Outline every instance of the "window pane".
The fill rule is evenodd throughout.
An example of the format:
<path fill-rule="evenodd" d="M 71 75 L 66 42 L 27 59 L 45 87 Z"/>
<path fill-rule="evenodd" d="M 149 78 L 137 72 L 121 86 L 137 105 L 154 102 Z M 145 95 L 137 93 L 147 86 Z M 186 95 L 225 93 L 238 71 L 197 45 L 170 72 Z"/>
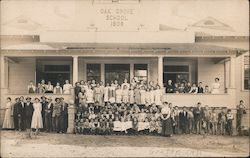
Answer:
<path fill-rule="evenodd" d="M 87 64 L 87 80 L 93 80 L 93 79 L 97 81 L 98 82 L 100 82 L 100 73 L 101 69 L 100 71 L 101 67 L 100 64 Z"/>
<path fill-rule="evenodd" d="M 189 70 L 189 66 L 183 65 L 185 66 L 173 65 L 165 65 L 164 68 L 164 72 L 187 72 L 188 74 Z"/>
<path fill-rule="evenodd" d="M 128 64 L 105 64 L 105 81 L 106 83 L 110 83 L 112 81 L 117 80 L 119 84 L 122 84 L 125 78 L 126 79 L 127 79 L 129 83 L 130 79 L 130 65 Z"/>
<path fill-rule="evenodd" d="M 246 90 L 250 90 L 250 69 L 249 58 L 250 56 L 244 56 L 244 89 Z"/>
<path fill-rule="evenodd" d="M 44 70 L 48 72 L 49 71 L 70 71 L 70 66 L 68 65 L 45 65 L 44 68 Z"/>

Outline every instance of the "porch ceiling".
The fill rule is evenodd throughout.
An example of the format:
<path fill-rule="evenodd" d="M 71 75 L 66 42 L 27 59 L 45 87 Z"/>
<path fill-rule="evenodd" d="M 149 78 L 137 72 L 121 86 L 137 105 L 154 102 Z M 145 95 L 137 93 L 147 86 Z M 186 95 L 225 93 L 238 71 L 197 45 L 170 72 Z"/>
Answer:
<path fill-rule="evenodd" d="M 250 50 L 246 50 L 239 48 L 232 48 L 213 45 L 208 44 L 194 43 L 173 43 L 144 43 L 146 44 L 136 43 L 119 44 L 113 43 L 47 43 L 35 42 L 35 43 L 15 45 L 4 47 L 2 47 L 2 51 L 55 51 L 59 52 L 60 51 L 72 52 L 79 51 L 92 50 L 96 51 L 101 50 L 99 51 L 105 50 L 106 52 L 109 50 L 121 52 L 124 51 L 124 52 L 128 51 L 145 52 L 152 52 L 156 53 L 156 52 L 175 53 L 181 54 L 183 52 L 196 52 L 196 54 L 201 54 L 205 52 L 212 52 L 216 54 L 216 52 L 220 52 L 220 53 L 241 55 L 243 53 L 248 51 Z"/>

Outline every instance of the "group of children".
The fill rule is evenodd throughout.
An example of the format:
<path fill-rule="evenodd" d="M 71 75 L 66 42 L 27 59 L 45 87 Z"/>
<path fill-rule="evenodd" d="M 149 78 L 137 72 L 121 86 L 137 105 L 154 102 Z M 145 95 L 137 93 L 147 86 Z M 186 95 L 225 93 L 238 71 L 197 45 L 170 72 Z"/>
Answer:
<path fill-rule="evenodd" d="M 163 106 L 159 106 L 155 104 L 147 104 L 143 105 L 124 103 L 123 102 L 120 104 L 108 102 L 102 106 L 97 102 L 93 104 L 80 104 L 78 108 L 75 119 L 75 132 L 79 134 L 99 134 L 97 135 L 122 134 L 134 135 L 138 134 L 157 135 L 162 135 L 162 115 L 163 115 L 161 110 Z M 196 107 L 192 107 L 188 108 L 186 107 L 178 108 L 176 105 L 174 108 L 170 102 L 168 105 L 171 111 L 171 122 L 173 134 L 200 134 L 227 135 L 232 135 L 233 128 L 232 123 L 234 117 L 230 109 L 224 108 L 219 109 L 211 108 L 210 109 L 207 105 L 203 108 L 199 102 Z"/>

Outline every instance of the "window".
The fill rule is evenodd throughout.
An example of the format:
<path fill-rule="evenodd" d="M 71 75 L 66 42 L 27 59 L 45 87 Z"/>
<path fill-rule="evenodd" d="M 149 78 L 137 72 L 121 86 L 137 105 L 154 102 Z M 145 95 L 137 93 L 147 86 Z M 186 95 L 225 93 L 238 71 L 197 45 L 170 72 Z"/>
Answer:
<path fill-rule="evenodd" d="M 143 81 L 147 82 L 148 74 L 147 68 L 147 64 L 134 64 L 134 75 L 137 79 L 138 78 L 139 81 Z"/>
<path fill-rule="evenodd" d="M 101 78 L 101 65 L 99 64 L 87 64 L 87 80 L 94 80 L 98 82 L 100 82 Z"/>
<path fill-rule="evenodd" d="M 105 81 L 106 83 L 110 83 L 112 81 L 117 80 L 119 84 L 122 84 L 125 78 L 126 79 L 127 79 L 129 83 L 130 75 L 130 65 L 128 64 L 105 64 Z"/>
<path fill-rule="evenodd" d="M 172 83 L 177 83 L 188 82 L 189 80 L 189 66 L 187 65 L 165 65 L 164 68 L 164 84 L 166 84 L 168 80 L 172 80 L 174 82 Z"/>
<path fill-rule="evenodd" d="M 44 65 L 44 71 L 47 72 L 69 72 L 70 70 L 70 65 Z"/>
<path fill-rule="evenodd" d="M 250 56 L 248 55 L 249 56 L 244 56 L 244 89 L 246 90 L 250 90 L 250 67 L 249 60 Z"/>

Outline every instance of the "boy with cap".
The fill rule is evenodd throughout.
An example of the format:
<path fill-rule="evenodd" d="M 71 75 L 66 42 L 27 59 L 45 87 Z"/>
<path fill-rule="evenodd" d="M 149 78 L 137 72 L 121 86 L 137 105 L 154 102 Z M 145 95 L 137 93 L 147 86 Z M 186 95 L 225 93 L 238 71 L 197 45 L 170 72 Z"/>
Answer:
<path fill-rule="evenodd" d="M 25 125 L 28 135 L 29 139 L 31 136 L 31 123 L 34 109 L 33 107 L 33 103 L 31 102 L 31 98 L 29 97 L 26 98 L 25 109 Z"/>

